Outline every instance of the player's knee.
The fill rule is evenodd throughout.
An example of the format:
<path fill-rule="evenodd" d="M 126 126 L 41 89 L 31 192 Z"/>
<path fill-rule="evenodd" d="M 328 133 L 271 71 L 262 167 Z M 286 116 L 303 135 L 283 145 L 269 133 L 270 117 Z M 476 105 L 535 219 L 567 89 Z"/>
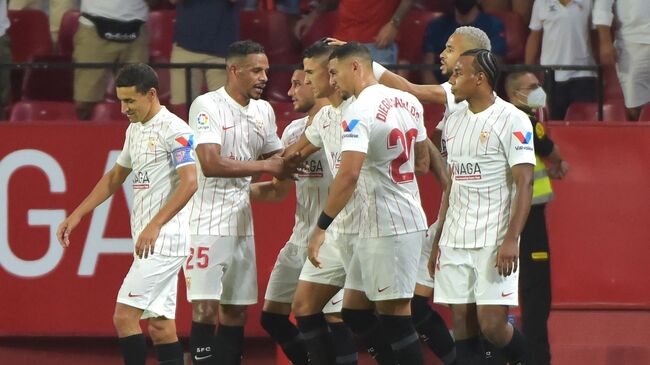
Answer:
<path fill-rule="evenodd" d="M 242 326 L 246 323 L 248 316 L 248 307 L 241 305 L 221 305 L 220 312 L 220 323 L 227 325 L 234 326 Z"/>
<path fill-rule="evenodd" d="M 138 326 L 140 325 L 137 317 L 135 320 L 131 314 L 125 311 L 116 308 L 116 309 L 113 315 L 113 323 L 119 334 L 120 333 L 129 332 L 131 328 Z"/>
<path fill-rule="evenodd" d="M 216 324 L 217 320 L 217 316 L 218 310 L 219 305 L 217 301 L 192 301 L 192 318 L 194 322 L 212 324 Z"/>
<path fill-rule="evenodd" d="M 306 316 L 311 315 L 317 313 L 321 311 L 321 309 L 317 310 L 315 309 L 313 304 L 308 300 L 306 298 L 302 298 L 294 297 L 294 300 L 292 304 L 292 310 L 295 316 Z"/>
<path fill-rule="evenodd" d="M 173 340 L 176 336 L 174 326 L 166 325 L 160 321 L 149 321 L 148 326 L 148 331 L 151 338 L 154 344 L 163 343 L 168 343 L 173 342 Z"/>
<path fill-rule="evenodd" d="M 479 319 L 480 331 L 488 341 L 496 345 L 504 344 L 507 333 L 507 322 L 506 322 L 495 316 L 484 316 Z"/>

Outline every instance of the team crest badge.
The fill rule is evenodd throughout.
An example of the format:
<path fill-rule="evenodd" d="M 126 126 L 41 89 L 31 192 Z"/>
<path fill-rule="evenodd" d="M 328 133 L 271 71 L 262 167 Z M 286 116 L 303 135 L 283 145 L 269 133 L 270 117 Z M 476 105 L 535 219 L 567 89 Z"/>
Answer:
<path fill-rule="evenodd" d="M 485 144 L 489 138 L 490 132 L 488 131 L 481 131 L 479 137 L 480 142 L 483 144 Z"/>
<path fill-rule="evenodd" d="M 255 121 L 255 128 L 256 132 L 257 132 L 262 135 L 264 134 L 263 131 L 264 126 L 263 122 L 260 118 L 256 118 Z"/>
<path fill-rule="evenodd" d="M 155 152 L 156 146 L 156 142 L 155 138 L 149 136 L 147 145 L 149 153 L 150 152 Z"/>

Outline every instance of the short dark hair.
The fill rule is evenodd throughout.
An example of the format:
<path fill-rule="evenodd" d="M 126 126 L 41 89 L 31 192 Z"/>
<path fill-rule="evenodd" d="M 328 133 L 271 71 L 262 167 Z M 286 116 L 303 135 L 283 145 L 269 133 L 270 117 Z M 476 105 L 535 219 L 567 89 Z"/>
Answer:
<path fill-rule="evenodd" d="M 317 41 L 304 50 L 303 54 L 303 58 L 311 58 L 322 57 L 324 56 L 328 58 L 331 54 L 337 47 L 332 45 L 328 42 L 326 38 L 324 38 Z"/>
<path fill-rule="evenodd" d="M 135 86 L 137 92 L 141 94 L 146 94 L 152 87 L 158 92 L 159 84 L 159 80 L 157 74 L 149 65 L 143 63 L 127 64 L 120 69 L 116 78 L 115 83 L 116 87 L 130 87 Z"/>
<path fill-rule="evenodd" d="M 367 47 L 359 42 L 350 42 L 343 45 L 339 46 L 330 54 L 329 59 L 331 60 L 336 58 L 341 59 L 347 58 L 352 56 L 359 57 L 371 63 L 372 61 L 372 57 Z"/>
<path fill-rule="evenodd" d="M 227 52 L 226 60 L 227 62 L 233 58 L 244 57 L 251 54 L 264 54 L 265 51 L 262 45 L 256 42 L 249 40 L 244 40 L 235 42 L 229 45 Z"/>
<path fill-rule="evenodd" d="M 491 51 L 483 49 L 472 49 L 462 53 L 461 56 L 468 56 L 475 57 L 472 66 L 476 72 L 483 72 L 487 77 L 489 85 L 494 89 L 499 77 L 500 71 L 500 66 L 498 60 Z"/>

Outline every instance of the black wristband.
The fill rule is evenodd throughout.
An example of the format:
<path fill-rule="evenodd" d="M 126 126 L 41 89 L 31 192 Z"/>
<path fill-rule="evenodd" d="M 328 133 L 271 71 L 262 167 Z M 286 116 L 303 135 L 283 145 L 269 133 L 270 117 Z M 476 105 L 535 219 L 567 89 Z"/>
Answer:
<path fill-rule="evenodd" d="M 329 227 L 332 222 L 335 219 L 329 216 L 323 211 L 320 215 L 317 222 L 317 225 L 320 229 L 325 230 Z"/>

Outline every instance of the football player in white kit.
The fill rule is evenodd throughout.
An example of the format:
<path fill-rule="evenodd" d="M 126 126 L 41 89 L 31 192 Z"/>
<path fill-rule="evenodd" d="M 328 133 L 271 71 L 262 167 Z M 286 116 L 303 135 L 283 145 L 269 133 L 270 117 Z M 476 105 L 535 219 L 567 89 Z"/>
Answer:
<path fill-rule="evenodd" d="M 455 361 L 454 341 L 451 337 L 441 316 L 429 306 L 428 301 L 433 295 L 433 280 L 429 274 L 427 267 L 431 252 L 431 244 L 437 232 L 439 236 L 441 225 L 431 225 L 428 236 L 428 240 L 423 247 L 420 261 L 415 294 L 411 303 L 413 320 L 422 339 L 444 363 L 449 364 Z M 445 110 L 443 118 L 431 134 L 431 140 L 440 151 L 443 157 L 447 157 L 445 149 L 441 144 L 441 135 L 446 117 L 467 105 L 466 101 L 456 102 L 451 90 L 449 81 L 439 85 L 422 85 L 414 84 L 374 62 L 373 69 L 375 76 L 382 84 L 414 94 L 423 103 L 445 104 Z M 491 43 L 486 33 L 480 29 L 469 26 L 464 26 L 456 29 L 448 39 L 444 49 L 440 56 L 441 70 L 444 75 L 451 76 L 455 64 L 460 54 L 471 49 L 491 49 Z M 432 171 L 440 183 L 443 193 L 446 189 L 448 178 L 439 172 L 439 168 L 435 165 L 437 153 L 431 153 Z M 487 358 L 493 357 L 493 350 L 488 343 L 483 343 Z"/>
<path fill-rule="evenodd" d="M 282 150 L 282 144 L 277 135 L 274 112 L 269 103 L 260 99 L 267 81 L 268 60 L 261 45 L 251 41 L 241 41 L 230 44 L 226 58 L 227 70 L 226 86 L 200 96 L 192 103 L 189 114 L 189 124 L 195 132 L 196 152 L 201 171 L 198 175 L 199 188 L 190 205 L 191 252 L 185 268 L 188 298 L 192 303 L 193 311 L 190 347 L 193 364 L 213 363 L 218 358 L 224 364 L 238 364 L 241 358 L 244 326 L 247 320 L 247 306 L 257 302 L 257 279 L 252 216 L 249 195 L 251 177 L 263 173 L 278 175 L 283 168 L 282 158 L 274 155 Z M 219 327 L 216 339 L 214 333 L 218 321 Z"/>
<path fill-rule="evenodd" d="M 427 226 L 414 174 L 427 172 L 429 168 L 429 155 L 421 105 L 413 95 L 378 84 L 372 72 L 372 59 L 367 49 L 354 41 L 338 47 L 329 57 L 330 83 L 344 96 L 356 96 L 356 100 L 344 113 L 342 122 L 337 127 L 342 129 L 341 162 L 339 170 L 332 184 L 326 205 L 311 236 L 309 246 L 309 258 L 315 266 L 319 266 L 319 247 L 324 242 L 325 232 L 358 187 L 360 195 L 358 212 L 361 216 L 359 239 L 348 275 L 350 281 L 360 281 L 361 288 L 345 288 L 343 318 L 353 323 L 352 315 L 346 316 L 346 309 L 374 308 L 380 317 L 379 334 L 390 345 L 396 364 L 421 364 L 423 360 L 418 337 L 410 317 L 410 302 L 415 286 L 418 261 Z"/>
<path fill-rule="evenodd" d="M 307 259 L 307 246 L 310 230 L 322 210 L 332 179 L 332 174 L 323 150 L 308 156 L 304 169 L 297 174 L 298 179 L 295 183 L 296 191 L 296 201 L 295 224 L 290 238 L 279 253 L 268 283 L 261 319 L 262 326 L 281 347 L 293 365 L 308 364 L 307 350 L 299 331 L 289 319 L 293 299 L 301 271 Z M 329 102 L 327 98 L 315 98 L 311 87 L 305 83 L 305 70 L 299 69 L 293 72 L 290 88 L 288 94 L 292 99 L 295 111 L 307 113 L 305 117 L 295 120 L 285 128 L 281 140 L 286 148 L 298 141 L 306 128 L 312 123 L 317 112 Z M 251 184 L 251 199 L 255 201 L 265 201 L 282 202 L 289 195 L 294 181 L 273 179 L 272 181 Z M 342 291 L 331 300 L 336 306 L 329 302 L 323 310 L 333 331 L 335 340 L 348 343 L 353 342 L 351 333 L 339 318 L 332 318 L 334 313 L 340 313 L 341 307 Z M 338 330 L 342 325 L 344 330 Z"/>
<path fill-rule="evenodd" d="M 292 308 L 309 353 L 311 364 L 347 364 L 356 363 L 357 357 L 356 348 L 353 341 L 345 340 L 350 330 L 343 323 L 333 324 L 331 315 L 327 318 L 322 314 L 324 307 L 331 305 L 341 306 L 342 299 L 336 295 L 349 284 L 346 280 L 346 271 L 352 257 L 353 247 L 358 236 L 359 226 L 355 203 L 351 201 L 339 218 L 332 225 L 332 230 L 328 236 L 322 250 L 322 264 L 320 268 L 316 268 L 308 261 L 304 264 L 295 293 Z M 330 86 L 327 66 L 328 58 L 335 47 L 330 45 L 325 41 L 318 41 L 305 50 L 303 61 L 305 73 L 305 83 L 311 87 L 316 98 L 326 97 L 331 104 L 321 108 L 298 141 L 284 151 L 286 155 L 294 156 L 298 151 L 300 161 L 322 151 L 325 156 L 332 175 L 336 174 L 340 161 L 341 128 L 335 128 L 340 124 L 342 113 L 353 100 L 345 100 Z M 310 230 L 316 222 L 313 220 L 310 224 Z"/>
<path fill-rule="evenodd" d="M 498 349 L 510 364 L 527 364 L 526 347 L 522 336 L 507 320 L 509 306 L 518 304 L 518 241 L 529 211 L 532 197 L 533 168 L 535 161 L 531 124 L 524 112 L 493 94 L 498 76 L 498 65 L 495 56 L 486 50 L 470 50 L 460 55 L 450 81 L 456 102 L 467 100 L 466 107 L 449 115 L 445 122 L 442 137 L 452 178 L 451 191 L 446 202 L 448 207 L 438 249 L 435 241 L 430 266 L 435 279 L 434 301 L 450 305 L 454 315 L 454 333 L 456 338 L 459 364 L 485 357 L 478 343 L 479 330 Z"/>
<path fill-rule="evenodd" d="M 119 290 L 113 321 L 117 331 L 125 365 L 144 365 L 147 355 L 146 343 L 139 323 L 141 319 L 148 319 L 148 331 L 154 343 L 160 364 L 183 365 L 183 349 L 177 338 L 175 322 L 176 298 L 178 274 L 189 252 L 189 211 L 185 206 L 197 189 L 197 184 L 192 131 L 185 122 L 160 105 L 157 94 L 158 77 L 152 68 L 144 64 L 132 64 L 121 69 L 116 79 L 116 89 L 122 110 L 130 121 L 123 148 L 113 168 L 103 176 L 89 195 L 58 228 L 57 237 L 64 248 L 69 246 L 69 235 L 83 217 L 116 192 L 132 172 L 133 208 L 131 215 L 131 231 L 135 246 L 134 261 Z"/>

